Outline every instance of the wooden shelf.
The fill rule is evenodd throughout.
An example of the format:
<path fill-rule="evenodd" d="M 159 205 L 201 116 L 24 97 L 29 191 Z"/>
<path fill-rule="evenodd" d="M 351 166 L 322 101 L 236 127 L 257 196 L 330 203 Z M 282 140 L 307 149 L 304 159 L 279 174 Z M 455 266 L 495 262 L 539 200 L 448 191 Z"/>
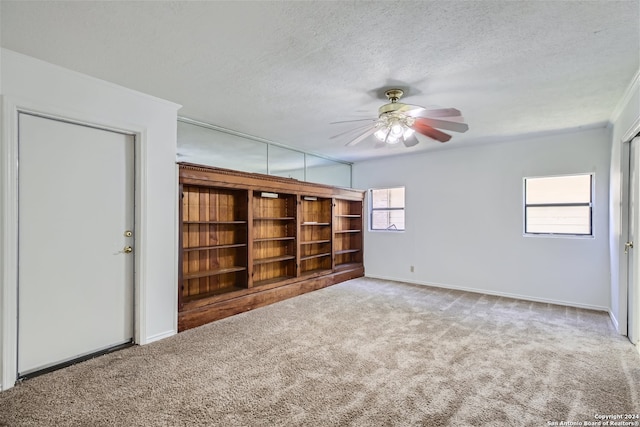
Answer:
<path fill-rule="evenodd" d="M 327 269 L 319 268 L 317 269 L 307 270 L 302 272 L 301 275 L 302 276 L 316 275 L 325 274 L 331 273 L 333 271 L 331 269 Z"/>
<path fill-rule="evenodd" d="M 192 247 L 188 247 L 182 248 L 186 252 L 193 251 L 208 250 L 225 249 L 232 248 L 245 247 L 248 245 L 245 243 L 239 243 L 237 244 L 230 244 L 218 245 L 206 246 Z"/>
<path fill-rule="evenodd" d="M 355 230 L 336 230 L 335 232 L 336 234 L 349 233 L 358 233 L 362 231 L 358 229 L 353 229 Z"/>
<path fill-rule="evenodd" d="M 311 259 L 329 256 L 331 256 L 331 254 L 330 252 L 328 253 L 317 254 L 305 256 L 300 257 L 300 260 L 303 261 Z"/>
<path fill-rule="evenodd" d="M 359 249 L 345 249 L 343 250 L 339 250 L 335 252 L 336 255 L 359 252 L 361 250 Z"/>
<path fill-rule="evenodd" d="M 293 276 L 278 276 L 280 277 L 276 277 L 264 280 L 257 281 L 253 282 L 253 286 L 255 287 L 267 285 L 279 282 L 293 278 Z"/>
<path fill-rule="evenodd" d="M 306 223 L 301 223 L 302 226 L 327 226 L 331 225 L 330 223 L 326 222 L 321 223 L 317 222 L 304 222 Z"/>
<path fill-rule="evenodd" d="M 295 220 L 295 217 L 253 217 L 254 221 L 290 221 Z"/>
<path fill-rule="evenodd" d="M 243 224 L 247 224 L 247 220 L 239 220 L 235 221 L 183 221 L 183 224 L 209 224 L 216 225 L 221 224 L 219 225 Z"/>
<path fill-rule="evenodd" d="M 361 218 L 361 215 L 359 214 L 337 214 L 336 217 L 343 218 Z"/>
<path fill-rule="evenodd" d="M 227 287 L 218 289 L 209 292 L 193 295 L 183 297 L 183 303 L 188 304 L 199 300 L 232 292 L 245 290 L 245 288 L 234 286 Z"/>
<path fill-rule="evenodd" d="M 234 267 L 223 268 L 211 270 L 201 271 L 190 273 L 184 274 L 183 277 L 186 280 L 219 275 L 241 271 L 246 270 L 246 267 L 238 266 L 232 266 Z"/>
<path fill-rule="evenodd" d="M 293 236 L 286 236 L 284 237 L 262 238 L 254 239 L 253 240 L 254 244 L 256 242 L 263 242 L 278 241 L 295 240 L 295 237 Z"/>
<path fill-rule="evenodd" d="M 348 263 L 344 263 L 336 264 L 336 269 L 341 269 L 339 270 L 345 269 L 349 269 L 361 267 L 362 265 L 361 263 L 347 262 Z"/>
<path fill-rule="evenodd" d="M 283 256 L 279 256 L 264 258 L 256 259 L 255 258 L 253 263 L 254 265 L 258 265 L 276 262 L 285 261 L 295 259 L 295 255 L 281 255 Z"/>
<path fill-rule="evenodd" d="M 301 242 L 299 243 L 302 245 L 320 244 L 329 243 L 332 241 L 329 239 L 325 240 L 317 240 Z"/>

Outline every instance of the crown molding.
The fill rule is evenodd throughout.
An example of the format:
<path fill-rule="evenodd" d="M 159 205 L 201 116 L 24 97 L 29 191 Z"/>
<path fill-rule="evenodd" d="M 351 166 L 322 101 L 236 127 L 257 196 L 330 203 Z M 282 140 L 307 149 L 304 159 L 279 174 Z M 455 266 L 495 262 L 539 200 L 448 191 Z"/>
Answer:
<path fill-rule="evenodd" d="M 614 109 L 609 119 L 610 123 L 615 123 L 619 118 L 622 112 L 628 103 L 634 91 L 640 89 L 640 69 L 639 69 L 624 92 L 622 97 Z"/>

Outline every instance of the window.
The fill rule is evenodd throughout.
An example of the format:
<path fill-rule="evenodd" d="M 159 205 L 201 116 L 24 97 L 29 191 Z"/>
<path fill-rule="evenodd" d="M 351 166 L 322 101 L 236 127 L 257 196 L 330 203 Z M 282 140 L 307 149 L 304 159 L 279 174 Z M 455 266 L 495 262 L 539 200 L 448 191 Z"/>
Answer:
<path fill-rule="evenodd" d="M 577 235 L 592 235 L 592 174 L 587 174 L 534 178 L 524 178 L 525 204 L 525 234 Z"/>
<path fill-rule="evenodd" d="M 400 231 L 405 231 L 405 187 L 395 187 L 397 188 L 379 189 L 375 189 L 369 190 L 370 212 L 369 230 Z"/>

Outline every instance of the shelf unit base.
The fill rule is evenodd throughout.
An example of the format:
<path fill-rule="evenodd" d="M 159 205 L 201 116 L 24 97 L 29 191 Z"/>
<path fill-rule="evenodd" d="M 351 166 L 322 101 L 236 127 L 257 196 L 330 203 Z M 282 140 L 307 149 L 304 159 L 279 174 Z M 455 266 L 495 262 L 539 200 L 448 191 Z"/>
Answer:
<path fill-rule="evenodd" d="M 330 286 L 355 278 L 364 276 L 364 269 L 362 265 L 351 264 L 349 268 L 333 273 L 311 278 L 301 277 L 294 281 L 288 281 L 281 286 L 260 290 L 254 289 L 252 293 L 241 295 L 237 292 L 231 294 L 225 299 L 223 294 L 219 296 L 210 304 L 191 309 L 186 307 L 178 313 L 178 331 L 181 332 L 214 321 L 290 298 L 319 289 Z"/>

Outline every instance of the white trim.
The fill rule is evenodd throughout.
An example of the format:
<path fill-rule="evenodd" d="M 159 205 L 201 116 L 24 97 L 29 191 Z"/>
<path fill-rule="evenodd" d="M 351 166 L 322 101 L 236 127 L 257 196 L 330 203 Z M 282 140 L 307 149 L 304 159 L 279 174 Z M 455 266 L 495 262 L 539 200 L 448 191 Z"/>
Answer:
<path fill-rule="evenodd" d="M 625 301 L 626 335 L 634 345 L 639 342 L 640 328 L 640 319 L 636 314 L 640 311 L 640 307 L 635 307 L 639 300 L 638 295 L 640 291 L 640 252 L 631 249 L 630 255 L 633 265 L 632 283 L 629 283 L 629 277 L 627 272 L 625 283 Z M 628 218 L 627 230 L 631 229 L 630 224 L 634 224 L 634 240 L 640 232 L 637 220 L 639 214 L 636 200 L 635 209 L 629 210 L 629 212 L 633 211 L 636 217 L 634 218 Z M 636 171 L 640 166 L 640 147 L 636 146 L 636 151 L 634 160 Z M 633 153 L 632 144 L 640 144 L 640 137 L 635 137 L 629 142 L 630 153 Z M 639 188 L 633 188 L 632 183 L 633 176 L 629 175 L 629 188 L 632 188 L 637 192 Z M 627 236 L 623 236 L 625 242 L 628 238 L 628 230 Z M 637 119 L 635 123 L 640 123 Z"/>
<path fill-rule="evenodd" d="M 630 162 L 630 147 L 635 135 L 640 132 L 640 118 L 639 116 L 618 142 L 621 146 L 621 177 L 620 194 L 621 198 L 620 217 L 620 234 L 616 236 L 618 239 L 618 268 L 619 270 L 618 285 L 619 298 L 618 303 L 618 312 L 621 322 L 616 323 L 618 333 L 628 337 L 628 325 L 629 319 L 628 306 L 629 302 L 628 297 L 629 293 L 628 278 L 628 261 L 627 256 L 624 252 L 624 243 L 627 241 L 629 232 L 629 224 L 633 219 L 629 217 L 629 190 L 631 177 L 629 168 Z"/>
<path fill-rule="evenodd" d="M 370 278 L 402 282 L 439 288 L 457 290 L 479 294 L 491 295 L 527 301 L 552 304 L 557 305 L 600 311 L 609 312 L 609 308 L 604 306 L 600 306 L 588 304 L 582 304 L 573 302 L 544 298 L 540 298 L 523 295 L 487 290 L 471 288 L 460 286 L 430 282 L 421 281 L 372 275 L 366 275 L 365 277 Z"/>
<path fill-rule="evenodd" d="M 2 109 L 3 139 L 0 151 L 0 164 L 4 173 L 2 184 L 0 188 L 4 220 L 0 225 L 1 242 L 4 258 L 2 269 L 2 282 L 0 286 L 0 302 L 2 342 L 1 348 L 0 388 L 5 390 L 14 386 L 17 378 L 17 299 L 18 267 L 17 263 L 18 235 L 18 195 L 17 191 L 18 179 L 18 127 L 17 118 L 20 111 L 90 126 L 103 128 L 134 135 L 136 146 L 136 157 L 135 161 L 136 179 L 135 199 L 136 211 L 136 270 L 134 280 L 135 303 L 134 316 L 134 342 L 141 344 L 150 341 L 145 335 L 147 329 L 146 306 L 146 274 L 148 266 L 146 259 L 147 250 L 146 231 L 147 216 L 146 199 L 147 150 L 148 140 L 146 129 L 134 124 L 117 121 L 105 122 L 87 114 L 41 103 L 34 103 L 28 100 L 12 96 L 3 96 L 2 101 Z"/>
<path fill-rule="evenodd" d="M 146 194 L 147 186 L 147 157 L 148 137 L 146 129 L 139 131 L 136 136 L 135 183 L 135 245 L 135 263 L 134 312 L 135 319 L 134 324 L 134 342 L 140 344 L 146 343 L 147 297 L 146 275 L 147 271 L 147 249 L 148 245 L 147 240 L 147 198 Z"/>
<path fill-rule="evenodd" d="M 0 168 L 3 172 L 0 184 L 2 217 L 3 221 L 0 225 L 1 244 L 3 256 L 1 260 L 2 264 L 2 281 L 0 285 L 0 336 L 2 340 L 0 347 L 2 353 L 0 357 L 0 389 L 5 390 L 14 386 L 17 375 L 17 257 L 18 234 L 17 199 L 17 111 L 10 99 L 5 96 L 2 99 L 2 130 L 0 149 Z"/>
<path fill-rule="evenodd" d="M 622 137 L 621 141 L 622 143 L 626 142 L 630 142 L 634 137 L 640 133 L 640 116 L 638 116 L 635 121 L 631 125 L 624 135 Z"/>
<path fill-rule="evenodd" d="M 640 84 L 640 68 L 631 80 L 619 101 L 616 105 L 610 117 L 609 122 L 614 123 L 618 120 L 620 116 L 626 107 L 630 99 L 633 94 L 637 89 Z"/>
<path fill-rule="evenodd" d="M 595 172 L 585 172 L 583 173 L 575 173 L 537 176 L 526 176 L 522 178 L 522 236 L 526 238 L 534 238 L 587 239 L 595 239 L 596 237 L 594 222 L 594 216 L 596 192 L 595 190 L 596 184 Z M 527 221 L 526 222 L 527 203 L 526 198 L 527 180 L 545 178 L 556 178 L 581 176 L 583 175 L 590 175 L 590 180 L 591 192 L 589 205 L 590 209 L 590 222 L 591 234 L 560 233 L 532 233 L 526 231 Z M 557 204 L 561 207 L 562 207 L 562 204 Z"/>
<path fill-rule="evenodd" d="M 621 178 L 620 181 L 620 234 L 615 236 L 618 238 L 617 250 L 618 254 L 618 293 L 619 291 L 618 312 L 619 317 L 622 321 L 621 323 L 616 320 L 617 330 L 620 335 L 627 336 L 627 314 L 628 274 L 628 258 L 624 251 L 624 245 L 628 239 L 629 231 L 629 206 L 630 166 L 630 141 L 626 142 L 621 142 L 620 161 L 621 166 L 620 173 Z M 624 292 L 621 291 L 624 287 Z"/>
<path fill-rule="evenodd" d="M 146 338 L 146 344 L 148 344 L 157 341 L 176 335 L 177 331 L 178 330 L 169 330 L 171 331 L 166 331 Z"/>
<path fill-rule="evenodd" d="M 611 309 L 609 309 L 608 312 L 610 319 L 615 329 L 615 330 L 619 332 L 619 323 Z"/>
<path fill-rule="evenodd" d="M 376 233 L 382 233 L 401 234 L 406 232 L 406 185 L 398 185 L 394 186 L 390 186 L 377 188 L 370 188 L 365 191 L 367 204 L 367 209 L 366 216 L 369 221 L 367 221 L 367 232 Z M 403 211 L 405 223 L 405 227 L 401 230 L 397 229 L 373 229 L 371 220 L 374 210 L 392 210 Z M 402 208 L 373 208 L 373 191 L 378 190 L 390 190 L 397 189 L 402 187 L 403 191 L 404 203 Z"/>
<path fill-rule="evenodd" d="M 179 286 L 179 267 L 178 263 L 182 262 L 180 255 L 179 243 L 180 241 L 180 228 L 178 222 L 180 217 L 179 212 L 182 201 L 180 190 L 179 174 L 180 168 L 176 162 L 175 167 L 174 191 L 175 197 L 174 205 L 175 209 L 174 213 L 176 221 L 174 230 L 175 234 L 174 257 L 174 282 L 176 285 L 176 292 L 174 292 L 174 299 L 172 307 L 174 308 L 173 317 L 173 322 L 172 326 L 175 334 L 178 330 L 178 305 L 179 299 L 178 292 L 182 292 Z"/>

